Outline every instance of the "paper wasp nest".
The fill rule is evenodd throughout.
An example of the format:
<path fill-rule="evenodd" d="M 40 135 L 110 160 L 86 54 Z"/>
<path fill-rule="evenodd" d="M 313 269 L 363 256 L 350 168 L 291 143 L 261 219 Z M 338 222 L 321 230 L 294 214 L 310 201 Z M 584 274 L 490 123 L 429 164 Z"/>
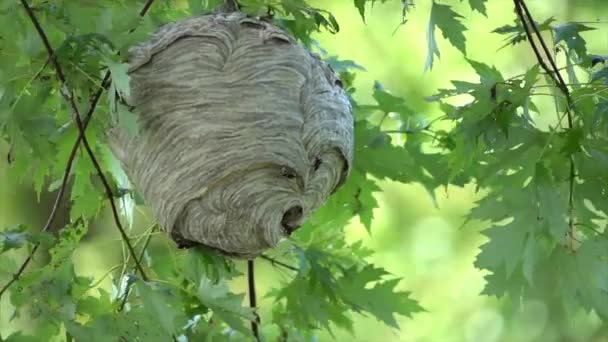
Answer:
<path fill-rule="evenodd" d="M 112 148 L 135 186 L 162 226 L 180 246 L 204 245 L 234 256 L 251 258 L 275 245 L 294 230 L 344 182 L 352 163 L 353 147 L 353 120 L 351 107 L 338 78 L 328 66 L 279 29 L 266 22 L 251 18 L 239 13 L 230 13 L 193 18 L 164 26 L 148 41 L 132 49 L 130 58 L 131 96 L 129 100 L 140 120 L 140 133 L 135 138 L 115 127 L 111 133 Z"/>

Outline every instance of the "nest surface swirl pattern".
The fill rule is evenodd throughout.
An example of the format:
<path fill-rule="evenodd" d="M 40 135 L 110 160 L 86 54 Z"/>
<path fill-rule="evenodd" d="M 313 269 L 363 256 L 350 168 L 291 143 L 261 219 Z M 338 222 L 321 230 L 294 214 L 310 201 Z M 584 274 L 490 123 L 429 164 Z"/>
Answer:
<path fill-rule="evenodd" d="M 309 52 L 284 32 L 268 23 L 237 13 L 225 14 L 221 13 L 185 20 L 164 26 L 146 42 L 131 49 L 129 74 L 131 95 L 128 101 L 139 117 L 140 131 L 139 136 L 131 136 L 116 126 L 110 133 L 112 150 L 163 228 L 181 245 L 204 245 L 234 256 L 252 257 L 275 245 L 294 230 L 343 183 L 351 167 L 353 155 L 353 119 L 351 106 L 336 75 L 318 56 Z"/>

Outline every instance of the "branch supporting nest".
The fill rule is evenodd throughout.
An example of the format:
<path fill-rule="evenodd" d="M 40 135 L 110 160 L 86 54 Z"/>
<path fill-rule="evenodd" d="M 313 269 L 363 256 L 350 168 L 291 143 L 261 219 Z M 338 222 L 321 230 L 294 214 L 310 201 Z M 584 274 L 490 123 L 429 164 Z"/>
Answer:
<path fill-rule="evenodd" d="M 247 263 L 248 273 L 247 271 L 248 281 L 248 288 L 250 308 L 253 310 L 255 318 L 251 323 L 252 332 L 255 337 L 257 341 L 260 341 L 259 331 L 259 327 L 261 324 L 261 319 L 257 310 L 257 303 L 256 290 L 255 279 L 254 260 L 248 260 Z"/>
<path fill-rule="evenodd" d="M 240 10 L 240 5 L 237 0 L 224 0 L 224 4 L 219 8 L 218 12 L 228 13 L 237 12 Z"/>
<path fill-rule="evenodd" d="M 275 259 L 269 256 L 263 254 L 259 257 L 269 262 L 274 266 L 280 266 L 287 269 L 292 271 L 296 272 L 300 271 L 295 267 Z"/>

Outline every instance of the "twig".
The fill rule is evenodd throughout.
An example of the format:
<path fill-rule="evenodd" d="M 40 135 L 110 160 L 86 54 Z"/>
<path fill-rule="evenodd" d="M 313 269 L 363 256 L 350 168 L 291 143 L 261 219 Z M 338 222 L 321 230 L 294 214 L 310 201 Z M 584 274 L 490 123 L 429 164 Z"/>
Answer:
<path fill-rule="evenodd" d="M 17 105 L 22 97 L 26 92 L 29 87 L 34 80 L 38 79 L 38 78 L 44 71 L 49 64 L 50 62 L 50 58 L 47 58 L 47 60 L 39 70 L 35 73 L 33 77 L 31 77 L 22 89 L 18 94 L 13 103 L 11 106 L 10 111 L 13 111 L 14 109 Z"/>
<path fill-rule="evenodd" d="M 127 280 L 127 282 L 124 295 L 123 296 L 120 304 L 118 308 L 118 312 L 122 312 L 127 302 L 128 296 L 129 296 L 132 285 L 135 282 Z M 120 281 L 122 283 L 122 278 L 121 276 Z M 118 285 L 120 286 L 123 284 L 120 284 Z"/>
<path fill-rule="evenodd" d="M 566 113 L 569 131 L 573 129 L 574 125 L 572 112 L 576 109 L 566 82 L 564 80 L 551 54 L 524 0 L 513 0 L 516 11 L 521 21 L 527 37 L 540 65 L 547 73 L 561 92 L 565 95 L 567 103 Z M 575 233 L 574 206 L 574 188 L 576 173 L 576 169 L 573 156 L 570 154 L 569 177 L 568 214 L 569 236 L 574 237 Z M 535 43 L 529 26 L 531 26 L 552 68 L 547 65 L 538 48 Z M 570 250 L 574 249 L 573 239 L 571 237 L 570 242 Z"/>
<path fill-rule="evenodd" d="M 141 264 L 145 253 L 145 249 L 148 245 L 152 237 L 155 233 L 156 227 L 159 226 L 155 223 L 145 229 L 143 234 L 138 235 L 134 235 L 130 236 L 130 240 L 135 239 L 136 246 L 142 239 L 145 239 L 144 244 L 144 249 L 140 253 L 139 260 Z M 125 275 L 131 258 L 131 254 L 127 254 L 123 261 L 123 265 L 122 269 L 120 273 L 121 277 Z M 118 241 L 122 240 L 122 237 L 118 240 Z M 137 270 L 135 268 L 135 273 Z"/>
<path fill-rule="evenodd" d="M 526 73 L 522 73 L 511 77 L 507 79 L 505 79 L 505 83 L 507 81 L 509 81 L 522 77 L 526 75 Z M 561 67 L 557 70 L 561 70 L 560 71 L 565 69 L 568 67 Z M 540 74 L 544 74 L 542 75 L 548 74 L 544 71 L 541 71 Z M 579 63 L 574 63 L 573 66 L 581 65 Z"/>
<path fill-rule="evenodd" d="M 258 312 L 257 311 L 257 305 L 255 283 L 254 260 L 247 260 L 248 272 L 248 278 L 249 298 L 250 306 L 254 313 L 255 319 L 251 321 L 251 325 L 252 331 L 257 341 L 260 341 L 259 330 L 259 325 L 261 324 L 261 320 Z"/>
<path fill-rule="evenodd" d="M 68 157 L 62 180 L 62 182 L 54 201 L 51 212 L 45 224 L 42 229 L 42 233 L 49 230 L 56 217 L 57 211 L 66 189 L 71 170 L 81 141 L 82 136 L 79 131 L 78 137 Z M 0 291 L 0 298 L 4 293 L 20 276 L 31 261 L 39 246 L 39 244 L 35 244 L 31 251 L 18 270 L 11 279 Z M 102 92 L 98 92 L 93 98 L 88 112 L 84 122 L 84 128 L 86 129 L 96 106 L 101 96 Z M 104 81 L 105 82 L 109 82 L 109 73 Z"/>
<path fill-rule="evenodd" d="M 564 80 L 551 54 L 551 52 L 541 34 L 524 0 L 514 0 L 515 5 L 530 44 L 536 55 L 539 63 L 547 73 L 554 81 L 559 89 L 563 92 L 567 99 L 570 109 L 572 105 L 572 98 L 566 82 Z M 527 21 L 532 28 L 540 43 L 544 53 L 551 66 L 551 69 L 547 65 L 538 48 L 534 43 L 532 35 L 528 26 Z M 568 112 L 568 119 L 569 127 L 571 128 L 573 124 L 572 120 L 572 116 L 570 112 Z"/>
<path fill-rule="evenodd" d="M 79 147 L 83 137 L 83 131 L 79 130 L 79 134 L 73 146 L 67 161 L 61 185 L 56 196 L 51 212 L 42 230 L 44 232 L 49 230 L 57 214 L 57 211 L 66 189 L 67 183 L 78 148 Z M 103 91 L 107 89 L 110 83 L 110 73 L 108 70 L 104 76 L 101 86 L 91 99 L 89 109 L 82 123 L 82 127 L 85 131 L 89 123 L 103 93 Z M 19 278 L 31 261 L 40 244 L 35 244 L 27 257 L 18 270 L 7 283 L 0 290 L 0 298 L 13 283 Z M 144 16 L 148 11 L 154 0 L 148 0 L 144 7 L 140 12 L 140 16 Z M 22 4 L 27 5 L 23 0 Z"/>
<path fill-rule="evenodd" d="M 153 4 L 154 0 L 148 0 L 144 5 L 140 11 L 139 14 L 140 17 L 146 16 L 145 15 L 149 10 L 150 9 L 152 4 Z"/>
<path fill-rule="evenodd" d="M 154 235 L 152 230 L 148 235 L 145 242 L 144 241 L 144 245 L 140 253 L 139 258 L 140 262 L 144 259 L 145 253 L 153 235 Z"/>
<path fill-rule="evenodd" d="M 58 77 L 62 85 L 61 92 L 71 108 L 80 134 L 83 145 L 100 178 L 109 201 L 116 225 L 126 244 L 129 251 L 135 259 L 135 263 L 143 279 L 147 281 L 148 277 L 137 259 L 132 245 L 122 225 L 113 197 L 111 188 L 104 174 L 102 169 L 89 144 L 85 134 L 85 128 L 80 115 L 79 110 L 74 100 L 74 97 L 67 85 L 67 80 L 57 59 L 54 50 L 50 44 L 47 36 L 35 15 L 25 0 L 20 0 L 32 22 L 41 40 L 47 51 L 49 58 L 51 58 Z"/>
<path fill-rule="evenodd" d="M 299 270 L 295 267 L 288 264 L 282 262 L 266 255 L 262 255 L 259 257 L 270 262 L 271 264 L 280 266 L 293 271 L 298 272 Z"/>
<path fill-rule="evenodd" d="M 434 140 L 439 140 L 437 136 L 432 132 L 434 131 L 426 130 L 428 131 L 422 130 L 417 131 L 407 130 L 384 130 L 386 131 L 381 131 L 381 133 L 386 134 L 404 134 L 408 135 L 417 134 L 425 135 L 433 139 Z"/>
<path fill-rule="evenodd" d="M 145 255 L 145 253 L 153 235 L 153 230 L 152 228 L 147 236 L 141 251 L 140 252 L 139 258 L 136 260 L 142 261 Z M 128 283 L 126 290 L 125 288 L 125 293 L 122 300 L 118 310 L 119 312 L 123 310 L 126 303 L 133 283 Z M 122 278 L 124 275 L 120 277 Z"/>

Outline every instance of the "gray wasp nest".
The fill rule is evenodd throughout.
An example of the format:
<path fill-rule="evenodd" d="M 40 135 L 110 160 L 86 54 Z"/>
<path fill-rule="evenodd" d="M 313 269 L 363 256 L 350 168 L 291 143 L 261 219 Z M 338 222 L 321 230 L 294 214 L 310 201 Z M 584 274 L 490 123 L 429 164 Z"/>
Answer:
<path fill-rule="evenodd" d="M 186 20 L 164 26 L 147 41 L 130 51 L 131 96 L 128 100 L 140 119 L 140 134 L 132 137 L 115 126 L 110 135 L 111 146 L 130 178 L 161 225 L 180 246 L 204 245 L 230 255 L 250 258 L 275 245 L 293 231 L 345 181 L 353 159 L 353 119 L 351 107 L 336 75 L 321 59 L 296 43 L 294 39 L 269 23 L 237 13 L 220 13 Z"/>

